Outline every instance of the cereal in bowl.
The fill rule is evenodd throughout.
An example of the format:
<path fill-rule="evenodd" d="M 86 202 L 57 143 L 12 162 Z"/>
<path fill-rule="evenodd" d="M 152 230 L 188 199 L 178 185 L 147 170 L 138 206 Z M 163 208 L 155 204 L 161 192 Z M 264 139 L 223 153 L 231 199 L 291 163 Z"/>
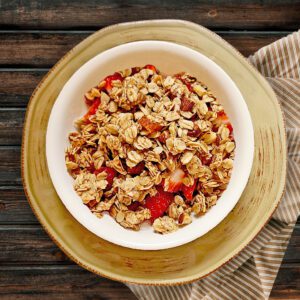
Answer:
<path fill-rule="evenodd" d="M 82 200 L 97 217 L 101 217 L 107 211 L 124 228 L 139 230 L 142 223 L 149 221 L 156 233 L 170 233 L 192 222 L 192 215 L 200 216 L 206 213 L 209 208 L 214 206 L 229 182 L 233 163 L 235 144 L 232 126 L 222 106 L 208 88 L 194 77 L 186 73 L 180 73 L 173 76 L 163 75 L 152 65 L 147 65 L 141 68 L 137 67 L 121 71 L 108 76 L 95 87 L 88 91 L 84 96 L 89 110 L 83 117 L 76 121 L 77 131 L 69 134 L 70 144 L 66 151 L 66 167 L 74 179 L 74 189 Z"/>

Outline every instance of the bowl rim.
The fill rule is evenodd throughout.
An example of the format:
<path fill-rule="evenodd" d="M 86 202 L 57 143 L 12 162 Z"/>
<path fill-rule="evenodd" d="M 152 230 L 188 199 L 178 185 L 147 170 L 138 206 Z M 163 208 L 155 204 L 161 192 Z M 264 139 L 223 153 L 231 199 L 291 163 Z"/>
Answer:
<path fill-rule="evenodd" d="M 97 31 L 82 41 L 65 54 L 50 70 L 42 79 L 36 87 L 29 100 L 24 119 L 24 126 L 22 132 L 21 159 L 21 174 L 22 182 L 26 198 L 32 210 L 42 227 L 57 246 L 72 260 L 82 267 L 96 274 L 109 279 L 119 281 L 126 283 L 141 284 L 151 286 L 167 286 L 185 284 L 191 283 L 208 276 L 219 269 L 234 258 L 240 254 L 251 241 L 255 239 L 272 217 L 282 198 L 285 190 L 287 157 L 286 134 L 285 129 L 283 134 L 285 138 L 282 141 L 284 158 L 282 175 L 281 191 L 270 210 L 269 215 L 264 221 L 264 223 L 259 225 L 260 227 L 253 235 L 248 238 L 243 240 L 239 247 L 234 251 L 230 251 L 226 257 L 217 265 L 212 267 L 209 272 L 202 274 L 198 274 L 181 279 L 165 280 L 161 281 L 157 280 L 135 280 L 127 276 L 118 274 L 100 269 L 82 259 L 77 257 L 72 248 L 69 247 L 61 237 L 56 235 L 54 230 L 36 202 L 34 194 L 32 192 L 26 163 L 28 140 L 28 132 L 30 127 L 29 118 L 32 112 L 34 102 L 40 90 L 54 70 L 56 70 L 61 63 L 75 51 L 80 49 L 81 44 L 88 41 L 92 41 L 100 32 L 107 32 L 118 29 L 120 27 L 125 27 L 144 25 L 157 26 L 162 25 L 175 26 L 175 24 L 179 24 L 185 27 L 193 29 L 196 32 L 202 33 L 215 39 L 224 47 L 229 50 L 238 57 L 241 62 L 248 67 L 251 72 L 255 74 L 265 89 L 275 100 L 280 113 L 283 128 L 286 129 L 285 118 L 280 104 L 275 93 L 266 80 L 246 59 L 239 51 L 226 41 L 215 33 L 200 25 L 189 21 L 177 19 L 160 19 L 156 20 L 146 20 L 131 22 L 127 22 L 111 25 Z"/>
<path fill-rule="evenodd" d="M 50 176 L 55 189 L 60 199 L 74 218 L 86 228 L 97 236 L 117 245 L 138 250 L 162 250 L 180 246 L 188 243 L 204 235 L 222 222 L 238 202 L 247 184 L 252 169 L 254 154 L 254 131 L 251 116 L 246 102 L 240 90 L 235 83 L 222 67 L 205 55 L 188 47 L 171 42 L 155 40 L 140 40 L 119 45 L 102 52 L 93 57 L 79 67 L 66 82 L 57 97 L 52 107 L 48 121 L 46 136 L 46 159 Z M 209 221 L 204 224 L 204 220 L 196 220 L 184 228 L 179 230 L 175 233 L 173 238 L 173 234 L 163 235 L 158 235 L 152 232 L 148 233 L 155 239 L 148 242 L 138 239 L 132 235 L 142 235 L 142 231 L 132 233 L 115 226 L 118 223 L 113 223 L 112 231 L 102 230 L 101 225 L 102 219 L 98 219 L 82 207 L 73 202 L 74 197 L 80 198 L 74 193 L 73 197 L 66 191 L 64 181 L 57 173 L 57 164 L 54 163 L 57 156 L 57 148 L 53 147 L 55 143 L 57 134 L 57 118 L 64 112 L 60 110 L 66 98 L 70 98 L 70 94 L 79 82 L 83 81 L 89 71 L 94 73 L 97 66 L 107 59 L 113 58 L 128 52 L 130 56 L 133 50 L 144 51 L 144 47 L 156 51 L 162 49 L 180 55 L 185 51 L 184 57 L 191 56 L 193 61 L 201 61 L 201 64 L 211 69 L 222 81 L 227 83 L 226 88 L 231 93 L 230 98 L 238 102 L 240 114 L 242 114 L 244 133 L 247 132 L 247 137 L 245 143 L 247 147 L 240 146 L 244 157 L 242 166 L 238 165 L 234 166 L 233 174 L 237 174 L 237 166 L 244 176 L 235 177 L 235 181 L 230 180 L 231 184 L 229 188 L 220 198 L 210 213 L 205 219 Z M 116 231 L 123 230 L 125 235 L 112 234 Z M 63 177 L 70 176 L 65 168 Z M 226 205 L 224 201 L 218 202 L 226 197 Z M 63 171 L 60 169 L 59 174 Z"/>

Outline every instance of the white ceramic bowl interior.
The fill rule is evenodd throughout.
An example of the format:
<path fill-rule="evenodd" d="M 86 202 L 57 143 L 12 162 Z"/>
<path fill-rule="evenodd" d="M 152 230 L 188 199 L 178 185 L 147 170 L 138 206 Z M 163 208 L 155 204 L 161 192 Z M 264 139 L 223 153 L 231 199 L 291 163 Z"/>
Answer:
<path fill-rule="evenodd" d="M 102 238 L 116 244 L 127 247 L 145 250 L 158 250 L 178 246 L 189 242 L 205 234 L 225 218 L 228 213 L 232 210 L 242 194 L 250 174 L 252 164 L 254 148 L 254 139 L 252 123 L 247 106 L 238 88 L 227 74 L 215 63 L 207 57 L 189 48 L 174 43 L 158 41 L 140 41 L 122 45 L 108 50 L 96 56 L 86 63 L 73 74 L 60 93 L 53 107 L 48 124 L 46 140 L 46 152 L 49 172 L 57 193 L 70 213 L 84 226 L 92 232 Z M 99 219 L 91 213 L 73 189 L 73 180 L 67 171 L 65 164 L 65 150 L 68 145 L 68 134 L 75 130 L 74 121 L 86 112 L 87 108 L 83 100 L 84 93 L 95 85 L 106 76 L 120 70 L 136 66 L 142 66 L 147 64 L 153 64 L 162 72 L 166 74 L 173 74 L 185 71 L 195 76 L 209 87 L 223 105 L 233 125 L 236 144 L 236 153 L 232 175 L 229 185 L 215 206 L 210 209 L 205 215 L 194 219 L 192 223 L 171 234 L 161 235 L 153 232 L 152 227 L 146 224 L 137 232 L 125 229 L 118 225 L 108 214 Z"/>

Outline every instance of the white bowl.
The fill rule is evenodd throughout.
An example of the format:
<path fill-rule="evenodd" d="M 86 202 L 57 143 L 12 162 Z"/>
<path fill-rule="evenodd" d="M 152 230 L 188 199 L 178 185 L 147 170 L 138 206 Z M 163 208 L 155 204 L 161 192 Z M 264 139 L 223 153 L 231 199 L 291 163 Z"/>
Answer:
<path fill-rule="evenodd" d="M 49 120 L 46 139 L 46 151 L 48 166 L 51 178 L 57 193 L 68 210 L 82 225 L 98 236 L 113 243 L 126 247 L 144 250 L 154 250 L 170 248 L 187 243 L 203 235 L 219 224 L 235 206 L 245 187 L 251 170 L 254 150 L 254 137 L 252 123 L 247 106 L 238 88 L 228 75 L 215 63 L 207 57 L 189 48 L 174 43 L 158 41 L 140 41 L 122 45 L 108 50 L 96 56 L 86 63 L 73 74 L 60 93 L 53 107 Z M 182 228 L 175 232 L 165 235 L 154 233 L 152 227 L 146 224 L 137 232 L 125 229 L 119 225 L 108 215 L 100 219 L 93 215 L 73 189 L 73 180 L 67 171 L 65 164 L 65 150 L 68 145 L 68 134 L 75 130 L 73 122 L 87 111 L 83 98 L 84 93 L 106 76 L 120 70 L 136 66 L 142 66 L 148 64 L 153 64 L 162 72 L 166 74 L 173 74 L 184 71 L 188 72 L 202 81 L 212 90 L 224 107 L 234 128 L 234 135 L 236 142 L 236 153 L 232 175 L 229 185 L 216 204 L 205 215 L 198 218 L 194 218 L 191 224 Z"/>

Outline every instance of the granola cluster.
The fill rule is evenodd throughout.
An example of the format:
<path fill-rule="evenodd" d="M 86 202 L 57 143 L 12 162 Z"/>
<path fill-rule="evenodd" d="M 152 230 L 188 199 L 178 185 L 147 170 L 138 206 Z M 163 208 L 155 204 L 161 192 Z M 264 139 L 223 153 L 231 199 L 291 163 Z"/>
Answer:
<path fill-rule="evenodd" d="M 123 227 L 138 230 L 144 221 L 149 220 L 157 233 L 168 233 L 192 222 L 192 214 L 200 216 L 213 206 L 226 188 L 230 178 L 233 162 L 235 144 L 231 125 L 222 106 L 208 88 L 194 77 L 186 73 L 182 73 L 171 76 L 162 75 L 152 64 L 141 68 L 133 68 L 124 70 L 107 77 L 84 95 L 89 108 L 87 113 L 80 119 L 76 121 L 77 131 L 69 134 L 70 144 L 66 151 L 66 167 L 74 179 L 74 189 L 84 202 L 96 216 L 101 217 L 106 211 Z"/>

